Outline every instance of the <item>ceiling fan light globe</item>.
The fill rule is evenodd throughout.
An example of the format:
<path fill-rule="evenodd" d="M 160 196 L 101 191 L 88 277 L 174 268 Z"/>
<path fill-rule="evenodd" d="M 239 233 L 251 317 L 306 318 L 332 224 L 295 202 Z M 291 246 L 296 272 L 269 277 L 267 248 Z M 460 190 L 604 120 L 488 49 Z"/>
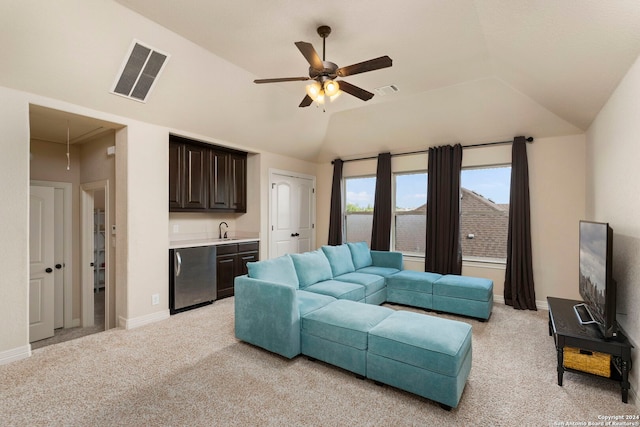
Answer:
<path fill-rule="evenodd" d="M 332 80 L 328 80 L 324 82 L 324 91 L 327 96 L 331 97 L 335 95 L 339 92 L 339 85 L 337 81 Z"/>
<path fill-rule="evenodd" d="M 315 101 L 321 93 L 322 92 L 322 88 L 319 82 L 315 81 L 306 86 L 306 91 L 307 95 L 313 99 Z"/>

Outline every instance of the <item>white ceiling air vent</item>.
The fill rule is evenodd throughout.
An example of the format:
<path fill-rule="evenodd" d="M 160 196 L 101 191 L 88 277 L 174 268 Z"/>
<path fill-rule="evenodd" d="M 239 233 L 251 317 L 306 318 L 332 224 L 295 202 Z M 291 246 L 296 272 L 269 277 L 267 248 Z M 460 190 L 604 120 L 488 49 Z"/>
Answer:
<path fill-rule="evenodd" d="M 383 96 L 398 92 L 399 89 L 395 85 L 391 84 L 393 85 L 389 85 L 376 88 L 375 90 L 377 94 Z"/>
<path fill-rule="evenodd" d="M 134 40 L 122 64 L 113 86 L 112 93 L 119 95 L 141 102 L 145 102 L 148 95 L 153 87 L 165 64 L 169 56 Z"/>

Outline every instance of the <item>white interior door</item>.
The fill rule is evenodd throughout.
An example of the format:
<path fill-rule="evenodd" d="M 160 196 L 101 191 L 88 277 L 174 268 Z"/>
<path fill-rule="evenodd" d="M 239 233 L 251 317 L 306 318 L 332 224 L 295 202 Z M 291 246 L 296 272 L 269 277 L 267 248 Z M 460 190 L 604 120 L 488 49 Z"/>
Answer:
<path fill-rule="evenodd" d="M 54 202 L 54 189 L 49 187 L 31 186 L 30 193 L 30 232 L 29 236 L 30 250 L 29 314 L 29 341 L 32 342 L 54 336 Z"/>
<path fill-rule="evenodd" d="M 64 189 L 60 188 L 54 188 L 54 257 L 55 268 L 54 271 L 54 329 L 65 327 L 64 318 L 64 276 L 65 272 L 64 233 Z"/>
<path fill-rule="evenodd" d="M 312 249 L 315 245 L 315 200 L 314 179 L 310 177 L 293 176 L 277 173 L 271 173 L 271 233 L 270 256 L 272 258 L 286 254 L 306 252 Z"/>

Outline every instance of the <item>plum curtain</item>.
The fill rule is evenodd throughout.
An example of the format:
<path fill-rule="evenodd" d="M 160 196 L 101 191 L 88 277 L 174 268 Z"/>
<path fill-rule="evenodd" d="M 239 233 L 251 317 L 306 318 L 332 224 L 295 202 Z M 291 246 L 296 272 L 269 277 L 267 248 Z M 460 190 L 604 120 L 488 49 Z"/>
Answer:
<path fill-rule="evenodd" d="M 443 274 L 461 274 L 462 258 L 460 240 L 460 188 L 462 153 L 462 147 L 459 143 L 454 146 L 431 147 L 428 151 L 427 217 L 425 256 L 425 271 Z"/>
<path fill-rule="evenodd" d="M 389 251 L 390 246 L 392 208 L 392 202 L 391 189 L 392 185 L 391 170 L 391 154 L 387 152 L 378 154 L 377 167 L 373 219 L 371 243 L 371 249 L 385 251 Z"/>
<path fill-rule="evenodd" d="M 341 190 L 342 186 L 342 178 L 343 162 L 340 158 L 333 161 L 334 168 L 333 175 L 330 209 L 328 243 L 330 245 L 339 245 L 343 243 L 342 209 L 342 194 Z"/>
<path fill-rule="evenodd" d="M 512 306 L 516 309 L 523 309 L 536 310 L 532 262 L 529 185 L 528 170 L 528 163 L 525 137 L 519 136 L 514 139 L 512 150 L 512 163 L 510 197 L 509 214 L 509 223 L 507 247 L 507 261 L 504 288 L 505 303 Z"/>

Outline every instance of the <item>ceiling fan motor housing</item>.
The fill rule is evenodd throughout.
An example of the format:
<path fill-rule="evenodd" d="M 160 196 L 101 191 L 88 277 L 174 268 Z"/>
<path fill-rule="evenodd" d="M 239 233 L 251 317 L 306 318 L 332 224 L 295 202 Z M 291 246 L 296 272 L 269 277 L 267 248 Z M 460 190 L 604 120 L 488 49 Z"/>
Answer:
<path fill-rule="evenodd" d="M 334 79 L 337 77 L 337 73 L 338 65 L 332 62 L 326 61 L 322 61 L 323 66 L 323 70 L 317 70 L 312 67 L 309 67 L 309 77 L 313 79 L 317 79 L 319 77 L 324 77 Z"/>

